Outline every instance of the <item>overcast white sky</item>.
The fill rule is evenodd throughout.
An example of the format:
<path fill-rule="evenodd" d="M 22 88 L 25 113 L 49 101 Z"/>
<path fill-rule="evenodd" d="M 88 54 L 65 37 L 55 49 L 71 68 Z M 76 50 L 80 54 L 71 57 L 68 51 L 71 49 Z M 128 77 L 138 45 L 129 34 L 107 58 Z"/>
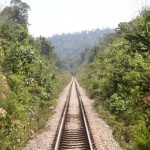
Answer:
<path fill-rule="evenodd" d="M 150 4 L 149 0 L 21 0 L 29 4 L 31 10 L 29 13 L 29 22 L 30 24 L 29 29 L 30 33 L 34 36 L 40 36 L 38 35 L 47 36 L 45 37 L 51 36 L 55 34 L 74 32 L 91 29 L 100 28 L 110 27 L 113 28 L 117 27 L 118 23 L 123 22 L 129 21 L 137 15 L 143 6 L 148 5 Z M 10 0 L 0 0 L 0 4 L 8 4 Z"/>

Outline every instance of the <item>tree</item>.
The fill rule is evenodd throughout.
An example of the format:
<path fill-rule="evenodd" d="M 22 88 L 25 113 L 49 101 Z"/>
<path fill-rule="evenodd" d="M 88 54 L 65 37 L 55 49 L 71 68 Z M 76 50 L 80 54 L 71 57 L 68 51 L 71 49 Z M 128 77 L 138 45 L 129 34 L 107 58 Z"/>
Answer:
<path fill-rule="evenodd" d="M 38 48 L 41 52 L 41 54 L 49 56 L 48 55 L 53 52 L 51 51 L 55 48 L 51 45 L 51 43 L 46 40 L 47 39 L 41 36 L 40 37 L 36 39 L 36 44 L 37 50 Z"/>
<path fill-rule="evenodd" d="M 20 0 L 11 0 L 10 5 L 10 7 L 8 6 L 4 8 L 0 14 L 0 19 L 7 22 L 11 21 L 22 25 L 26 28 L 27 28 L 28 22 L 28 10 L 30 10 L 30 8 L 28 4 L 24 2 L 23 2 Z"/>

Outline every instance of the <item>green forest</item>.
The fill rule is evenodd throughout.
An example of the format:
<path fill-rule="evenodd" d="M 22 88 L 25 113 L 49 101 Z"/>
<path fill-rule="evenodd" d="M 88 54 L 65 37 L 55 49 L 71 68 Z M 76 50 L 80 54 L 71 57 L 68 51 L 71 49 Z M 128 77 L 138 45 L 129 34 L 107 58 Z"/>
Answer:
<path fill-rule="evenodd" d="M 99 114 L 100 117 L 107 121 L 109 125 L 113 128 L 113 134 L 115 138 L 120 144 L 123 149 L 136 150 L 150 150 L 150 73 L 150 9 L 147 8 L 142 10 L 139 16 L 129 22 L 120 23 L 114 33 L 108 34 L 104 36 L 100 39 L 98 44 L 93 47 L 86 53 L 85 58 L 82 64 L 78 70 L 78 77 L 82 83 L 82 84 L 87 90 L 91 98 L 95 100 L 94 105 L 95 108 Z"/>
<path fill-rule="evenodd" d="M 114 29 L 98 29 L 87 31 L 57 35 L 48 38 L 41 36 L 35 38 L 30 34 L 28 29 L 29 23 L 28 21 L 30 6 L 26 3 L 19 0 L 11 0 L 10 5 L 0 9 L 0 149 L 5 150 L 22 150 L 29 139 L 33 138 L 33 133 L 43 128 L 47 120 L 52 114 L 59 94 L 71 79 L 71 74 L 75 74 L 79 82 L 86 90 L 88 95 L 94 101 L 93 106 L 100 118 L 106 121 L 113 130 L 113 136 L 123 149 L 128 150 L 150 150 L 150 8 L 143 8 L 138 16 L 129 22 L 122 22 L 118 24 L 118 28 Z"/>
<path fill-rule="evenodd" d="M 107 28 L 101 29 L 97 28 L 97 29 L 81 31 L 81 32 L 70 33 L 66 34 L 54 35 L 53 36 L 48 38 L 47 40 L 50 41 L 55 48 L 55 52 L 59 58 L 61 62 L 61 67 L 62 67 L 66 70 L 70 71 L 71 72 L 76 72 L 73 70 L 76 70 L 77 66 L 80 65 L 81 61 L 82 61 L 83 57 L 90 47 L 94 46 L 104 34 L 113 33 L 114 31 L 114 29 Z"/>
<path fill-rule="evenodd" d="M 43 37 L 34 38 L 29 34 L 28 29 L 28 11 L 31 9 L 28 5 L 20 0 L 13 0 L 10 2 L 10 6 L 6 6 L 0 13 L 0 150 L 22 150 L 26 143 L 32 136 L 33 132 L 40 129 L 44 126 L 46 121 L 50 114 L 52 114 L 51 107 L 55 105 L 55 100 L 62 89 L 69 81 L 70 79 L 69 75 L 60 69 L 58 65 L 59 60 L 54 53 L 54 47 Z"/>

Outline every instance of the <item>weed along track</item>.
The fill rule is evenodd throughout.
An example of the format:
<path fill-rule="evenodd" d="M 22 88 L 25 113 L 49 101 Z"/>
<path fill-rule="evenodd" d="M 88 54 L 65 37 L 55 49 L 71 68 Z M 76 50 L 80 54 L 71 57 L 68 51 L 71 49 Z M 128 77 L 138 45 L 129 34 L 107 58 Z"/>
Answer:
<path fill-rule="evenodd" d="M 77 83 L 75 79 L 73 79 L 64 90 L 60 95 L 59 99 L 57 101 L 57 105 L 53 112 L 55 113 L 50 117 L 50 118 L 47 123 L 44 130 L 38 134 L 32 139 L 27 143 L 27 150 L 83 150 L 122 150 L 118 144 L 114 139 L 113 137 L 111 128 L 101 119 L 99 118 L 97 114 L 94 110 L 92 105 L 93 101 L 88 98 L 85 91 L 82 87 L 78 86 L 78 81 Z"/>
<path fill-rule="evenodd" d="M 61 118 L 59 124 L 56 135 L 54 140 L 53 147 L 54 150 L 74 149 L 79 150 L 96 150 L 92 136 L 92 134 L 90 130 L 89 125 L 82 101 L 76 80 L 74 78 L 71 84 L 68 95 L 66 101 Z"/>

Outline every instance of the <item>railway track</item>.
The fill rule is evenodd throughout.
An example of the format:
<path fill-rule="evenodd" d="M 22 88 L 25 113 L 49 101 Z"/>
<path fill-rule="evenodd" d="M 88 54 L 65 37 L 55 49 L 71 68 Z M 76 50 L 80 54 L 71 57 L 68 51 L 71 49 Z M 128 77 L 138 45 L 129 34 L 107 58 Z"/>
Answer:
<path fill-rule="evenodd" d="M 92 136 L 87 118 L 80 94 L 77 83 L 75 79 L 73 79 L 71 84 L 70 87 L 68 95 L 66 101 L 61 118 L 59 124 L 56 135 L 54 140 L 53 149 L 56 150 L 74 149 L 79 150 L 96 150 Z"/>

